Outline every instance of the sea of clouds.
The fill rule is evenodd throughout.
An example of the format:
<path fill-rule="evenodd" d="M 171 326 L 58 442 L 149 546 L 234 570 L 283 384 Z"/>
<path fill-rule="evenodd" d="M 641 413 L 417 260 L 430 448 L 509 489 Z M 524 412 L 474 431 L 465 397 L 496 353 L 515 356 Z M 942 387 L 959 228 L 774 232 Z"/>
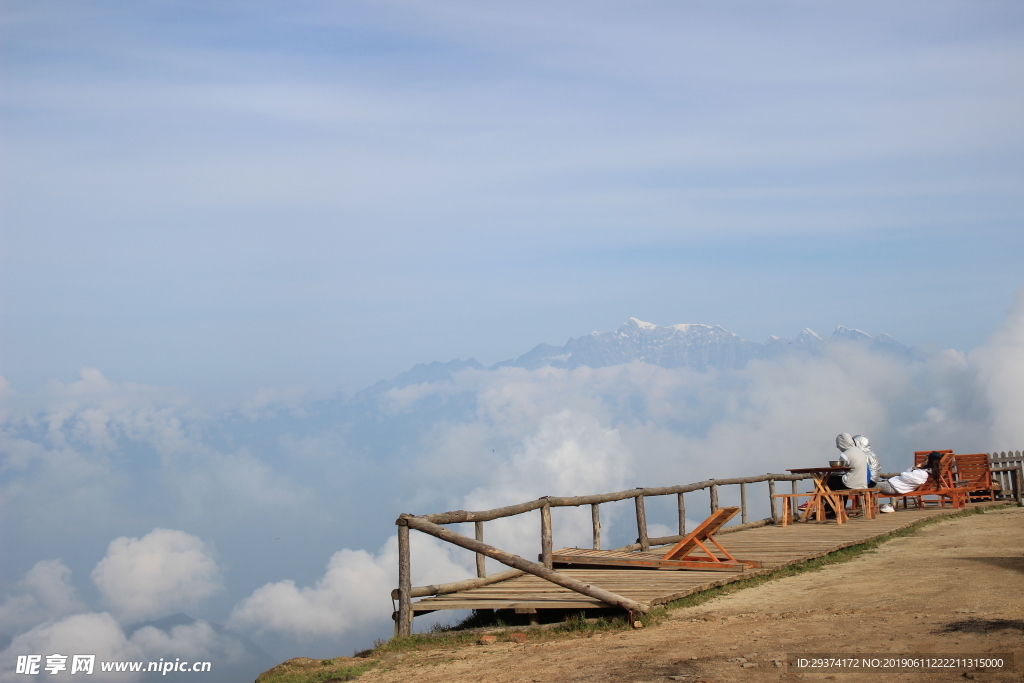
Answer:
<path fill-rule="evenodd" d="M 821 356 L 795 354 L 729 371 L 669 369 L 637 362 L 604 368 L 463 370 L 445 380 L 326 398 L 307 398 L 293 392 L 266 390 L 229 406 L 212 407 L 175 389 L 110 381 L 97 369 L 82 369 L 79 379 L 25 394 L 2 382 L 2 599 L 0 603 L 0 681 L 29 680 L 13 672 L 19 654 L 96 654 L 98 660 L 211 660 L 217 681 L 247 680 L 286 657 L 349 655 L 392 632 L 390 591 L 397 583 L 397 544 L 393 525 L 398 513 L 490 508 L 549 495 L 574 495 L 770 472 L 821 463 L 834 453 L 833 439 L 840 432 L 868 434 L 887 472 L 905 468 L 914 450 L 945 447 L 967 452 L 1024 449 L 1024 298 L 1023 294 L 985 345 L 968 353 L 947 349 L 922 360 L 880 354 L 855 344 L 834 344 Z M 472 554 L 412 533 L 413 585 L 456 580 L 474 575 Z M 529 516 L 487 524 L 485 540 L 529 558 L 539 550 L 537 519 Z M 589 510 L 559 509 L 554 512 L 556 546 L 589 543 Z M 601 511 L 605 537 L 613 544 L 629 543 L 635 534 L 629 506 L 611 504 Z M 675 507 L 651 505 L 652 535 L 673 533 Z M 687 516 L 700 520 L 708 503 L 694 494 Z M 758 493 L 754 512 L 767 513 L 767 498 Z M 145 676 L 116 673 L 108 680 L 145 680 Z"/>

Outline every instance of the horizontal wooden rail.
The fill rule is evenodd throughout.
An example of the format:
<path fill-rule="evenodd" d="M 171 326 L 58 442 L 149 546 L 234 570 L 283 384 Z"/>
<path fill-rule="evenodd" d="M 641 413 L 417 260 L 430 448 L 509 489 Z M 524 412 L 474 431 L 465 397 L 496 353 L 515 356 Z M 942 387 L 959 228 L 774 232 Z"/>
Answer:
<path fill-rule="evenodd" d="M 475 552 L 481 553 L 506 565 L 537 576 L 543 579 L 600 601 L 626 609 L 632 612 L 648 613 L 650 606 L 580 581 L 536 563 L 457 533 L 419 517 L 403 515 L 399 520 L 409 527 Z"/>
<path fill-rule="evenodd" d="M 436 524 L 449 524 L 467 522 L 487 521 L 517 515 L 547 506 L 554 507 L 573 507 L 625 500 L 642 495 L 646 497 L 668 495 L 695 491 L 715 486 L 773 481 L 794 481 L 812 478 L 807 474 L 767 474 L 749 477 L 721 479 L 712 479 L 690 484 L 664 487 L 638 488 L 611 493 L 569 497 L 549 496 L 515 505 L 483 511 L 470 511 L 460 510 L 423 515 L 417 518 Z"/>
<path fill-rule="evenodd" d="M 514 578 L 524 575 L 526 572 L 517 569 L 513 569 L 480 578 L 469 579 L 442 584 L 424 586 L 411 588 L 410 597 L 423 597 L 447 594 L 484 586 Z M 392 589 L 391 596 L 393 600 L 399 600 L 399 589 Z"/>

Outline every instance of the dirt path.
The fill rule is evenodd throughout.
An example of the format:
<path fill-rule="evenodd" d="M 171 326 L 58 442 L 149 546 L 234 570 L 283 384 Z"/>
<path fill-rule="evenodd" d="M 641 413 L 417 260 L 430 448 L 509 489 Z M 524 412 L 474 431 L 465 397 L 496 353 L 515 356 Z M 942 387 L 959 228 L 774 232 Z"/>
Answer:
<path fill-rule="evenodd" d="M 961 670 L 895 674 L 791 673 L 773 662 L 786 660 L 786 653 L 943 654 L 1015 653 L 1015 672 L 969 673 L 977 681 L 1024 681 L 1024 509 L 1014 508 L 937 523 L 842 564 L 778 580 L 694 607 L 673 611 L 659 627 L 514 645 L 507 643 L 411 653 L 359 678 L 366 683 L 441 683 L 602 682 L 838 680 L 877 681 L 966 681 Z"/>

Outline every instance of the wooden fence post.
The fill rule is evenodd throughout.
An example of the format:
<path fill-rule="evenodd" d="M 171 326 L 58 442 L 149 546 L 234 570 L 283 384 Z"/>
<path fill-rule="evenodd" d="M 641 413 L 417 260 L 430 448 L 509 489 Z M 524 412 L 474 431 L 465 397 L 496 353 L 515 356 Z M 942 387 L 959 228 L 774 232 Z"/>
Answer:
<path fill-rule="evenodd" d="M 486 567 L 485 563 L 486 557 L 480 553 L 476 553 L 476 569 L 478 578 L 482 578 L 486 577 Z M 483 542 L 484 538 L 484 531 L 483 522 L 477 521 L 475 524 L 475 539 L 478 541 Z"/>
<path fill-rule="evenodd" d="M 740 484 L 741 506 L 741 523 L 746 524 L 748 521 L 747 498 L 746 495 L 746 486 L 745 482 Z"/>
<path fill-rule="evenodd" d="M 601 529 L 599 504 L 595 503 L 591 505 L 592 518 L 593 536 L 593 549 L 597 550 L 601 550 Z"/>
<path fill-rule="evenodd" d="M 710 484 L 710 503 L 711 513 L 713 514 L 719 509 L 718 502 L 718 488 L 716 484 Z"/>
<path fill-rule="evenodd" d="M 685 506 L 684 493 L 678 493 L 677 496 L 678 518 L 678 530 L 680 536 L 685 536 L 686 532 Z"/>
<path fill-rule="evenodd" d="M 545 504 L 540 508 L 541 514 L 541 562 L 545 568 L 552 569 L 553 565 L 552 552 L 553 554 L 552 539 L 551 510 L 550 505 Z"/>
<path fill-rule="evenodd" d="M 411 565 L 409 535 L 409 528 L 407 520 L 399 520 L 398 529 L 399 590 L 399 607 L 395 629 L 397 636 L 411 636 L 413 614 L 411 608 Z"/>
<path fill-rule="evenodd" d="M 775 481 L 773 478 L 768 480 L 769 487 L 771 519 L 773 524 L 778 524 L 778 514 L 777 514 Z"/>
<path fill-rule="evenodd" d="M 644 552 L 648 551 L 650 547 L 649 539 L 648 535 L 644 502 L 644 495 L 641 491 L 635 498 L 636 515 L 638 531 L 638 542 L 640 545 L 640 550 Z"/>
<path fill-rule="evenodd" d="M 1015 490 L 1018 507 L 1024 507 L 1024 464 L 1018 462 L 1015 477 Z"/>

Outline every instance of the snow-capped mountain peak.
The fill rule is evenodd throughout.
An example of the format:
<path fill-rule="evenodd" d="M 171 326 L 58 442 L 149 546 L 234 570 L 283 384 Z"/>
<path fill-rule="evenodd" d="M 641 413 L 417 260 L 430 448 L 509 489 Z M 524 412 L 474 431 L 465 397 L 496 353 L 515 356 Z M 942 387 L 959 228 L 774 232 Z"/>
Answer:
<path fill-rule="evenodd" d="M 695 324 L 681 324 L 663 326 L 631 318 L 614 331 L 604 332 L 595 331 L 581 337 L 571 338 L 561 347 L 543 343 L 515 359 L 498 363 L 490 368 L 513 367 L 536 369 L 544 367 L 573 368 L 584 366 L 595 368 L 638 362 L 669 368 L 686 367 L 702 371 L 711 369 L 722 370 L 743 368 L 751 360 L 767 360 L 794 353 L 817 355 L 823 353 L 833 344 L 860 344 L 875 352 L 917 357 L 921 354 L 915 349 L 909 349 L 885 333 L 874 338 L 862 331 L 839 326 L 828 341 L 809 328 L 803 329 L 793 341 L 773 335 L 763 343 L 750 342 L 717 325 Z M 450 376 L 467 369 L 485 369 L 473 359 L 417 366 L 392 380 L 375 384 L 374 391 L 426 380 L 436 381 L 439 375 Z"/>
<path fill-rule="evenodd" d="M 631 317 L 627 323 L 622 326 L 625 327 L 631 324 L 633 326 L 639 328 L 639 329 L 652 330 L 658 327 L 658 326 L 652 323 L 639 320 L 639 318 Z"/>
<path fill-rule="evenodd" d="M 864 341 L 868 341 L 873 339 L 870 335 L 858 329 L 853 329 L 842 326 L 838 326 L 831 337 L 861 342 Z"/>
<path fill-rule="evenodd" d="M 861 331 L 839 326 L 829 342 L 809 328 L 803 329 L 793 342 L 775 335 L 762 344 L 745 340 L 720 326 L 690 323 L 662 326 L 632 317 L 613 332 L 593 332 L 588 335 L 569 339 L 561 348 L 543 343 L 515 360 L 498 364 L 533 369 L 546 366 L 571 368 L 581 366 L 604 367 L 637 361 L 667 367 L 690 367 L 696 370 L 741 368 L 751 360 L 774 358 L 790 352 L 820 353 L 833 341 L 867 343 L 872 349 L 905 354 L 907 349 L 886 334 L 875 338 Z"/>

